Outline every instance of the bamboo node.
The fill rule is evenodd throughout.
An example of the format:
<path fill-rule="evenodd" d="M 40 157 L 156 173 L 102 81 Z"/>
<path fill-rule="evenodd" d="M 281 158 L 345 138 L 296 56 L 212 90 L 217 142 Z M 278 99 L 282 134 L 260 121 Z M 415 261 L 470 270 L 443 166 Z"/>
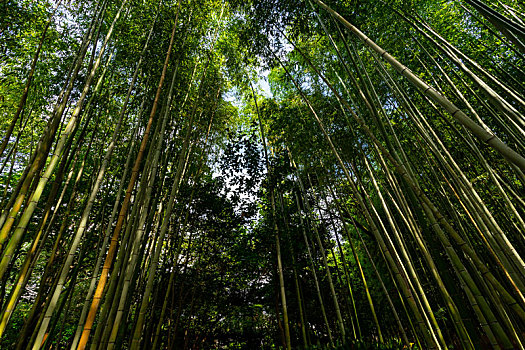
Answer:
<path fill-rule="evenodd" d="M 493 139 L 496 138 L 496 135 L 494 134 L 490 134 L 492 135 L 483 142 L 488 143 Z"/>

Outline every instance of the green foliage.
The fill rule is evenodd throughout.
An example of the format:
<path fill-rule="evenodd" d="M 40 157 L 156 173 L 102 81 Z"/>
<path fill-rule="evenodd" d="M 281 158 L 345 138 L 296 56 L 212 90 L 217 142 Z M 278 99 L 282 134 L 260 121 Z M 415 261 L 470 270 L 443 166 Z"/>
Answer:
<path fill-rule="evenodd" d="M 430 270 L 431 258 L 455 303 L 475 348 L 485 346 L 485 329 L 465 288 L 471 288 L 455 271 L 470 273 L 496 316 L 489 324 L 502 324 L 511 339 L 510 324 L 523 331 L 513 305 L 491 291 L 479 266 L 486 266 L 513 298 L 518 294 L 500 264 L 513 268 L 519 278 L 520 265 L 504 247 L 511 245 L 522 253 L 523 176 L 482 142 L 475 139 L 454 119 L 317 5 L 298 0 L 220 1 L 130 1 L 114 30 L 79 115 L 78 125 L 65 137 L 68 146 L 59 156 L 59 165 L 49 179 L 0 286 L 0 305 L 3 312 L 20 276 L 25 286 L 0 342 L 3 349 L 27 345 L 57 281 L 121 114 L 125 118 L 81 241 L 50 322 L 45 348 L 69 348 L 92 281 L 94 268 L 105 256 L 104 233 L 114 230 L 117 215 L 110 220 L 114 205 L 118 212 L 131 172 L 156 97 L 158 106 L 134 186 L 115 258 L 109 269 L 114 288 L 106 287 L 102 307 L 117 309 L 129 263 L 135 256 L 138 268 L 132 270 L 116 343 L 121 348 L 129 348 L 151 271 L 154 281 L 141 340 L 141 348 L 151 348 L 156 340 L 165 348 L 277 349 L 284 343 L 283 309 L 280 292 L 283 280 L 293 348 L 346 349 L 405 349 L 395 311 L 410 344 L 429 347 L 408 301 L 416 295 L 419 311 L 428 319 L 431 312 L 449 348 L 460 348 L 461 342 L 451 307 Z M 0 155 L 0 202 L 4 215 L 44 134 L 50 137 L 51 145 L 20 203 L 25 210 L 71 116 L 121 2 L 108 1 L 53 1 L 5 0 L 0 5 L 0 134 L 3 138 L 19 105 L 39 43 L 43 42 L 27 101 L 4 153 Z M 509 118 L 471 75 L 476 74 L 523 116 L 524 55 L 492 23 L 461 1 L 329 1 L 325 2 L 407 67 L 510 146 L 523 153 L 522 120 Z M 477 265 L 456 240 L 446 248 L 435 230 L 444 224 L 432 221 L 421 194 L 425 194 L 482 261 Z M 76 62 L 80 65 L 56 133 L 46 134 Z M 523 17 L 515 0 L 502 0 L 492 6 L 517 21 Z M 156 95 L 176 17 L 173 52 L 167 66 L 163 88 Z M 267 72 L 271 95 L 260 96 L 257 86 L 262 72 Z M 164 214 L 178 175 L 181 179 L 171 216 Z M 142 58 L 127 110 L 121 111 L 138 61 Z M 346 336 L 339 330 L 334 299 L 339 300 Z M 110 327 L 114 320 L 106 314 L 108 325 L 98 312 L 95 327 Z M 77 57 L 93 23 L 92 37 L 82 58 Z M 448 248 L 458 252 L 462 270 L 453 265 Z M 283 273 L 278 275 L 276 239 L 280 245 Z M 167 222 L 167 239 L 157 244 L 159 229 Z M 27 276 L 18 275 L 28 256 L 32 263 Z M 6 244 L 20 223 L 20 211 L 7 235 Z M 150 165 L 159 140 L 160 161 Z M 369 296 L 380 319 L 376 322 L 370 309 Z M 174 82 L 171 106 L 167 102 L 172 77 Z M 150 28 L 153 32 L 148 47 L 141 56 Z M 159 262 L 151 262 L 157 246 L 161 253 Z M 165 134 L 160 136 L 163 115 L 167 115 Z M 30 252 L 37 237 L 41 237 L 34 257 Z M 142 227 L 138 227 L 141 215 L 147 215 Z M 152 192 L 146 205 L 146 188 Z"/>

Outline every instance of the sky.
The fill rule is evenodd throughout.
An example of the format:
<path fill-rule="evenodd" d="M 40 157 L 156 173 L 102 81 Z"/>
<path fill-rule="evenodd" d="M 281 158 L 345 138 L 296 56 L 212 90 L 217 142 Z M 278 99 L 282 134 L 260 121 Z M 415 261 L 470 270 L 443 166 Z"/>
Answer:
<path fill-rule="evenodd" d="M 258 85 L 262 93 L 265 97 L 273 97 L 273 95 L 270 90 L 270 87 L 268 81 L 268 74 L 271 72 L 268 70 L 262 70 L 258 72 L 259 78 Z"/>

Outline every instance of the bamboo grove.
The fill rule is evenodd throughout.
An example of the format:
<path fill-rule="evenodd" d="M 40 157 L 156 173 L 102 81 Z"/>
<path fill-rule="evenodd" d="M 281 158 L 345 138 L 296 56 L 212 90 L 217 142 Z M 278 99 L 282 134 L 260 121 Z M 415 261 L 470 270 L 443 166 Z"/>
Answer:
<path fill-rule="evenodd" d="M 0 349 L 372 349 L 525 349 L 525 5 L 519 0 L 328 1 L 314 0 L 196 0 L 5 0 L 0 3 Z"/>

